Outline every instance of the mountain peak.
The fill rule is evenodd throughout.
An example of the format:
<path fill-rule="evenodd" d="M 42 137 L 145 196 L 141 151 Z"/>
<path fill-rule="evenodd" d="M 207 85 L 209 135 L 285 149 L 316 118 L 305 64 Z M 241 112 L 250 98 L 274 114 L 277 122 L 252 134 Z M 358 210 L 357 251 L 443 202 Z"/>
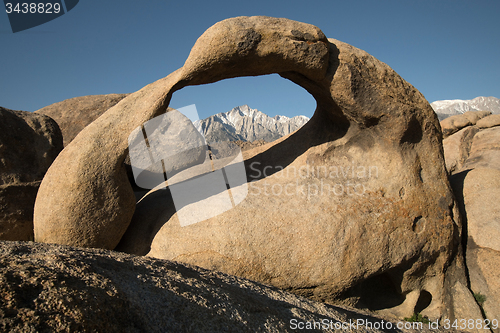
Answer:
<path fill-rule="evenodd" d="M 443 100 L 437 101 L 430 103 L 431 106 L 438 115 L 439 120 L 442 120 L 450 116 L 464 113 L 468 111 L 489 111 L 495 114 L 500 113 L 500 99 L 493 97 L 486 97 L 480 96 L 470 100 L 463 100 L 459 99 L 451 100 Z"/>
<path fill-rule="evenodd" d="M 292 118 L 278 115 L 274 117 L 270 117 L 257 109 L 253 109 L 247 105 L 241 105 L 227 112 L 220 113 L 196 122 L 195 127 L 205 135 L 207 142 L 234 141 L 238 140 L 245 141 L 254 141 L 258 140 L 273 141 L 283 136 L 287 135 L 303 126 L 310 119 L 304 116 L 297 116 Z"/>
<path fill-rule="evenodd" d="M 251 109 L 247 104 L 236 107 L 229 111 L 230 112 L 236 111 L 240 113 L 243 116 L 249 116 L 257 110 Z"/>

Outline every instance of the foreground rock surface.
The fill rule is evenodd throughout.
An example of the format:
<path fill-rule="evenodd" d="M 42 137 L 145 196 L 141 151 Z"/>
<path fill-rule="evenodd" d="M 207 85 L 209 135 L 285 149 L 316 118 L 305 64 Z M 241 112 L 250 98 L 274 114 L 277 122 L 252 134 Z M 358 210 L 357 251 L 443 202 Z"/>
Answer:
<path fill-rule="evenodd" d="M 432 318 L 454 315 L 453 291 L 445 288 L 446 284 L 466 283 L 459 249 L 461 228 L 444 165 L 441 146 L 441 131 L 435 114 L 423 95 L 385 64 L 363 51 L 334 39 L 328 40 L 318 27 L 290 20 L 265 17 L 239 17 L 218 22 L 199 38 L 182 68 L 128 96 L 83 130 L 65 149 L 51 167 L 41 186 L 35 208 L 35 237 L 37 241 L 113 249 L 177 260 L 263 282 L 318 300 L 341 303 L 407 317 L 418 311 Z M 230 192 L 248 194 L 243 202 L 222 214 L 182 228 L 169 189 L 154 192 L 141 200 L 134 217 L 135 198 L 124 167 L 129 134 L 147 121 L 166 112 L 172 93 L 185 86 L 210 83 L 227 78 L 277 73 L 301 86 L 313 95 L 318 106 L 312 119 L 297 132 L 276 142 L 245 152 L 248 186 L 244 180 Z M 475 304 L 470 293 L 460 293 L 460 307 L 469 297 L 472 308 Z M 200 213 L 187 204 L 184 211 L 187 215 Z M 217 203 L 202 206 L 209 212 Z"/>
<path fill-rule="evenodd" d="M 309 322 L 347 323 L 359 320 L 388 324 L 386 319 L 375 317 L 353 310 L 331 306 L 305 299 L 278 289 L 228 275 L 174 262 L 135 256 L 103 250 L 86 250 L 54 245 L 23 242 L 0 242 L 0 330 L 7 332 L 216 332 L 296 332 L 290 321 Z M 356 332 L 382 332 L 387 330 L 366 328 L 362 325 L 355 328 Z M 314 332 L 330 332 L 339 331 L 334 329 L 308 330 Z M 404 329 L 395 331 L 404 332 L 422 331 Z M 350 331 L 346 325 L 341 331 Z M 398 322 L 391 322 L 395 329 Z"/>
<path fill-rule="evenodd" d="M 33 209 L 37 192 L 41 181 L 48 168 L 62 149 L 62 135 L 55 121 L 46 116 L 24 111 L 14 111 L 0 107 L 0 239 L 7 240 L 33 240 Z"/>
<path fill-rule="evenodd" d="M 110 94 L 106 95 L 92 95 L 73 98 L 49 105 L 34 112 L 49 116 L 57 122 L 62 132 L 64 141 L 64 146 L 68 145 L 80 131 L 96 119 L 106 111 L 127 96 L 127 94 Z"/>

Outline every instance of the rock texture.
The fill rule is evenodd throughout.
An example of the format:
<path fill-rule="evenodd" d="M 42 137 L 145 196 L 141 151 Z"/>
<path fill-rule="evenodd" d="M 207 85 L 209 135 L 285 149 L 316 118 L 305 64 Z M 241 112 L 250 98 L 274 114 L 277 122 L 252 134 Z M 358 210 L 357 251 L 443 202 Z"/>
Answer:
<path fill-rule="evenodd" d="M 264 17 L 239 17 L 218 22 L 198 39 L 183 67 L 166 77 L 128 96 L 83 130 L 66 148 L 52 165 L 42 183 L 35 207 L 35 240 L 89 247 L 118 248 L 124 251 L 149 251 L 149 255 L 191 263 L 273 285 L 320 301 L 337 302 L 409 317 L 417 310 L 433 318 L 454 316 L 453 292 L 444 289 L 447 280 L 466 282 L 458 247 L 461 229 L 444 165 L 438 119 L 423 96 L 389 67 L 363 51 L 333 39 L 327 40 L 318 27 L 289 20 Z M 204 84 L 231 77 L 277 73 L 303 87 L 315 97 L 318 106 L 312 119 L 298 131 L 273 143 L 245 152 L 245 161 L 249 184 L 247 198 L 236 207 L 208 220 L 180 228 L 169 190 L 155 191 L 140 201 L 134 218 L 134 196 L 123 166 L 127 153 L 127 137 L 135 128 L 166 111 L 172 93 L 188 85 Z M 446 273 L 449 266 L 457 267 L 453 276 Z"/>
<path fill-rule="evenodd" d="M 265 145 L 269 142 L 263 140 L 259 140 L 251 142 L 238 140 L 239 141 L 234 141 L 234 144 L 238 145 L 241 149 L 243 151 L 248 150 Z"/>
<path fill-rule="evenodd" d="M 37 115 L 30 112 L 9 110 L 0 107 L 0 239 L 7 240 L 33 240 L 33 209 L 38 188 L 45 173 L 62 148 L 62 136 L 57 124 L 47 116 Z"/>
<path fill-rule="evenodd" d="M 479 120 L 478 120 L 476 124 L 478 128 L 489 128 L 497 126 L 500 126 L 500 114 L 496 114 L 488 116 L 487 116 Z"/>
<path fill-rule="evenodd" d="M 450 174 L 454 174 L 467 169 L 472 169 L 480 167 L 500 169 L 500 128 L 494 119 L 488 120 L 491 117 L 497 117 L 493 115 L 484 118 L 486 121 L 479 126 L 467 126 L 461 129 L 457 132 L 443 140 L 443 146 L 447 169 Z"/>
<path fill-rule="evenodd" d="M 479 131 L 473 138 L 469 155 L 463 167 L 465 169 L 470 169 L 482 167 L 500 169 L 500 127 L 493 127 Z"/>
<path fill-rule="evenodd" d="M 127 97 L 82 131 L 54 163 L 41 187 L 41 194 L 35 208 L 35 237 L 41 241 L 110 248 L 114 248 L 129 224 L 134 210 L 135 200 L 123 164 L 127 154 L 128 136 L 136 127 L 165 112 L 172 93 L 186 85 L 208 83 L 230 77 L 264 74 L 294 70 L 312 79 L 324 77 L 328 66 L 328 45 L 325 37 L 319 29 L 313 26 L 283 19 L 265 18 L 235 19 L 221 22 L 201 37 L 193 49 L 183 68 Z M 234 35 L 235 20 L 242 24 Z M 214 43 L 207 53 L 207 43 Z"/>
<path fill-rule="evenodd" d="M 389 325 L 387 319 L 376 317 L 359 312 L 311 301 L 286 292 L 232 276 L 179 263 L 101 250 L 86 250 L 47 244 L 16 242 L 0 242 L 0 329 L 5 332 L 215 332 L 295 332 L 292 319 L 298 322 L 344 324 L 344 329 L 335 330 L 335 326 L 320 331 L 317 325 L 313 332 L 353 331 L 348 328 L 349 321 L 363 320 L 367 322 Z M 370 329 L 361 325 L 353 328 L 358 332 L 383 332 L 388 330 Z M 429 331 L 424 324 L 424 330 L 403 329 L 398 332 Z M 398 323 L 390 322 L 394 329 Z"/>
<path fill-rule="evenodd" d="M 457 197 L 465 224 L 466 260 L 471 289 L 477 295 L 482 295 L 486 297 L 482 307 L 489 320 L 500 318 L 500 290 L 498 282 L 499 277 L 497 268 L 500 264 L 500 236 L 499 232 L 500 224 L 498 202 L 500 195 L 500 127 L 496 120 L 498 115 L 491 115 L 478 120 L 476 125 L 470 125 L 460 130 L 443 141 L 444 152 L 452 186 Z"/>
<path fill-rule="evenodd" d="M 494 250 L 500 252 L 500 207 L 497 202 L 500 197 L 500 170 L 487 168 L 477 168 L 467 172 L 464 183 L 463 197 L 466 209 L 468 226 L 468 236 L 477 246 Z"/>
<path fill-rule="evenodd" d="M 457 172 L 462 169 L 469 156 L 471 149 L 472 143 L 474 136 L 479 130 L 476 126 L 470 126 L 461 129 L 459 131 L 443 140 L 443 144 L 446 167 L 449 173 L 453 174 Z"/>
<path fill-rule="evenodd" d="M 451 181 L 462 208 L 462 215 L 466 218 L 467 234 L 466 258 L 471 288 L 475 294 L 485 296 L 486 300 L 482 306 L 487 318 L 491 320 L 500 318 L 500 290 L 498 268 L 500 264 L 500 213 L 498 203 L 500 196 L 500 171 L 497 164 L 496 168 L 477 168 L 465 170 L 452 176 Z"/>
<path fill-rule="evenodd" d="M 451 116 L 443 120 L 440 124 L 445 138 L 449 136 L 463 128 L 468 126 L 475 125 L 480 119 L 491 115 L 491 112 L 487 111 L 468 111 L 463 114 Z"/>
<path fill-rule="evenodd" d="M 487 248 L 475 247 L 471 240 L 468 242 L 467 257 L 467 264 L 470 276 L 470 285 L 476 296 L 485 296 L 482 308 L 487 318 L 491 320 L 500 318 L 500 304 L 499 300 L 500 290 L 500 276 L 498 268 L 500 263 L 500 252 Z M 492 329 L 496 333 L 500 332 L 500 329 Z"/>
<path fill-rule="evenodd" d="M 34 112 L 49 116 L 57 122 L 62 132 L 64 141 L 64 146 L 67 146 L 76 136 L 79 132 L 110 108 L 115 105 L 128 95 L 126 94 L 110 94 L 106 95 L 92 95 L 73 98 L 49 105 Z"/>

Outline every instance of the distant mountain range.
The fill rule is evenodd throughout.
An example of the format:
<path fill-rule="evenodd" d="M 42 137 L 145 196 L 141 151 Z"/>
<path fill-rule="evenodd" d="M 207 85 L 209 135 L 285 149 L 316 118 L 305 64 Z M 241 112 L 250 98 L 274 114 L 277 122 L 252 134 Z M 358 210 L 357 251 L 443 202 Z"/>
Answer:
<path fill-rule="evenodd" d="M 454 115 L 461 114 L 468 111 L 490 111 L 494 114 L 500 114 L 500 99 L 493 97 L 479 97 L 469 100 L 444 100 L 432 102 L 431 106 L 437 114 L 440 121 L 450 116 Z"/>
<path fill-rule="evenodd" d="M 271 142 L 295 131 L 309 121 L 309 118 L 304 116 L 296 116 L 292 118 L 278 115 L 273 118 L 256 109 L 252 109 L 247 105 L 242 105 L 234 108 L 227 112 L 220 113 L 194 123 L 195 127 L 204 135 L 208 143 L 231 141 L 240 141 L 251 142 L 259 140 L 263 140 L 267 142 Z M 450 116 L 460 114 L 469 111 L 490 111 L 494 114 L 500 114 L 500 99 L 493 97 L 479 97 L 469 100 L 443 100 L 432 102 L 431 106 L 437 114 L 440 121 Z"/>
<path fill-rule="evenodd" d="M 274 117 L 270 117 L 262 112 L 251 108 L 247 105 L 243 105 L 235 108 L 227 112 L 216 114 L 205 119 L 196 121 L 194 125 L 205 137 L 208 143 L 228 141 L 250 141 L 262 140 L 270 142 L 293 132 L 303 126 L 310 118 L 303 116 L 296 116 L 292 118 L 278 115 Z"/>

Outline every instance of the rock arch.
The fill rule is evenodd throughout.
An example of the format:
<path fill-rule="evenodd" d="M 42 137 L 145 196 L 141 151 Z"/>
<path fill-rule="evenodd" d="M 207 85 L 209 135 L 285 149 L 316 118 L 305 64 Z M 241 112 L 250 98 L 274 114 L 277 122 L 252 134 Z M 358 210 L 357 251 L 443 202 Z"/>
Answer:
<path fill-rule="evenodd" d="M 147 86 L 126 98 L 81 132 L 72 144 L 58 157 L 40 190 L 35 210 L 35 232 L 37 241 L 113 249 L 126 229 L 134 211 L 133 196 L 122 165 L 127 153 L 128 135 L 135 128 L 150 119 L 167 111 L 168 104 L 173 93 L 185 86 L 211 83 L 220 80 L 234 77 L 262 75 L 276 73 L 288 77 L 314 95 L 322 92 L 314 86 L 316 81 L 326 81 L 329 64 L 329 43 L 323 33 L 314 26 L 289 20 L 266 17 L 228 19 L 216 24 L 205 32 L 195 44 L 184 66 L 170 75 Z M 340 110 L 335 108 L 338 116 L 342 117 Z"/>
<path fill-rule="evenodd" d="M 364 196 L 338 195 L 283 197 L 252 196 L 232 210 L 208 221 L 182 229 L 169 221 L 155 237 L 150 255 L 183 261 L 268 283 L 321 301 L 356 303 L 351 299 L 342 299 L 346 292 L 368 278 L 383 274 L 394 283 L 405 301 L 392 312 L 410 316 L 419 297 L 405 297 L 426 290 L 433 298 L 426 310 L 431 316 L 439 317 L 448 311 L 443 292 L 446 269 L 451 263 L 457 250 L 461 227 L 454 214 L 454 201 L 448 184 L 440 142 L 441 134 L 437 117 L 423 96 L 389 67 L 363 51 L 336 40 L 326 38 L 318 28 L 308 24 L 270 17 L 239 17 L 222 21 L 211 27 L 199 38 L 182 68 L 128 96 L 83 130 L 60 154 L 44 178 L 37 197 L 34 220 L 35 241 L 114 249 L 127 229 L 134 214 L 135 200 L 123 163 L 127 155 L 128 134 L 136 127 L 166 111 L 172 94 L 185 86 L 205 84 L 232 77 L 277 73 L 305 88 L 317 100 L 317 108 L 311 121 L 299 131 L 247 156 L 246 164 L 257 161 L 290 167 L 333 165 L 342 169 L 377 165 L 381 171 L 376 177 L 362 179 L 351 173 L 367 189 Z M 297 179 L 297 185 L 336 185 L 336 178 L 313 176 Z M 272 176 L 262 179 L 282 186 L 292 179 Z M 413 229 L 413 221 L 419 217 L 424 223 L 417 234 Z"/>

